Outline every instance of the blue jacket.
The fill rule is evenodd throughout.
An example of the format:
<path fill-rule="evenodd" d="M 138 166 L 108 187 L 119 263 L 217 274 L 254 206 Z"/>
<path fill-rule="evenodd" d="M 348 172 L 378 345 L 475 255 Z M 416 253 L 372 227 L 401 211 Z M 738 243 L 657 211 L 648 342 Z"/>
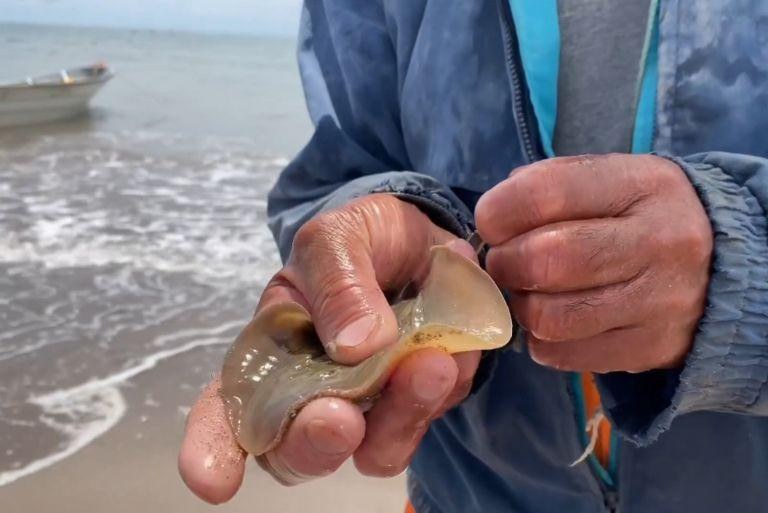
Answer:
<path fill-rule="evenodd" d="M 572 375 L 538 366 L 525 353 L 505 349 L 485 357 L 470 398 L 431 426 L 410 468 L 410 495 L 418 513 L 516 512 L 555 513 L 768 512 L 768 129 L 768 0 L 662 0 L 649 32 L 645 69 L 638 85 L 635 151 L 655 150 L 677 159 L 697 190 L 712 222 L 715 244 L 708 303 L 688 359 L 681 370 L 607 374 L 597 378 L 605 412 L 621 436 L 615 443 L 617 458 L 604 470 L 595 461 L 570 467 L 585 446 L 580 391 Z M 316 129 L 311 141 L 284 170 L 269 197 L 270 224 L 285 259 L 297 228 L 315 213 L 372 192 L 389 192 L 418 205 L 437 223 L 463 237 L 473 228 L 471 212 L 478 197 L 518 165 L 547 156 L 554 114 L 552 74 L 557 72 L 557 20 L 540 23 L 555 1 L 479 0 L 306 0 L 299 44 L 299 59 L 308 107 Z"/>

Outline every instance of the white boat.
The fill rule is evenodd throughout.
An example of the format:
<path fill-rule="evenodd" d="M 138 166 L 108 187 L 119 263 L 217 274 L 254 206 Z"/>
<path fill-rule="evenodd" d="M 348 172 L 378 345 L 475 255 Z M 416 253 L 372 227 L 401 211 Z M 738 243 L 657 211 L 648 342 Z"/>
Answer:
<path fill-rule="evenodd" d="M 97 64 L 92 66 L 63 70 L 57 73 L 36 77 L 30 77 L 20 81 L 0 84 L 0 127 L 32 124 L 65 119 L 77 116 L 86 110 L 91 99 L 107 81 L 115 75 L 105 64 Z"/>

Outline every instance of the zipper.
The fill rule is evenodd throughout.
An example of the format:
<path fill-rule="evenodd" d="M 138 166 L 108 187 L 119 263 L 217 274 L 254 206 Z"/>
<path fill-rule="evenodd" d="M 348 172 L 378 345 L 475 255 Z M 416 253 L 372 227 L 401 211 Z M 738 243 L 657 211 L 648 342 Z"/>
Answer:
<path fill-rule="evenodd" d="M 584 400 L 577 397 L 576 387 L 581 388 L 581 376 L 577 373 L 571 372 L 564 375 L 565 385 L 569 396 L 570 402 L 574 408 L 574 423 L 579 429 L 577 438 L 579 443 L 579 447 L 583 446 L 582 432 L 585 421 L 585 411 Z M 586 464 L 592 476 L 597 483 L 602 495 L 604 506 L 609 513 L 617 513 L 619 505 L 619 498 L 615 483 L 612 485 L 606 482 L 605 478 L 598 472 L 595 466 L 601 465 L 595 458 L 594 453 L 582 464 Z M 613 452 L 614 447 L 612 442 L 612 450 L 611 459 L 617 458 L 618 454 Z M 616 435 L 612 431 L 612 438 Z M 615 479 L 613 475 L 608 478 Z M 605 473 L 609 469 L 603 469 Z"/>
<path fill-rule="evenodd" d="M 512 91 L 513 114 L 515 119 L 519 138 L 523 145 L 523 152 L 527 163 L 532 163 L 545 157 L 540 145 L 538 133 L 531 130 L 531 126 L 535 126 L 536 120 L 532 112 L 523 80 L 523 72 L 521 68 L 518 43 L 510 6 L 507 0 L 499 0 L 499 8 L 501 16 L 507 69 L 510 80 Z"/>
<path fill-rule="evenodd" d="M 536 127 L 538 123 L 532 111 L 526 87 L 522 68 L 518 42 L 511 10 L 508 0 L 498 0 L 504 42 L 507 71 L 511 82 L 513 112 L 516 123 L 519 138 L 522 143 L 524 156 L 529 164 L 546 158 L 542 147 L 537 129 L 532 130 L 531 127 Z M 602 494 L 604 506 L 609 513 L 617 513 L 619 506 L 619 496 L 617 490 L 609 486 L 597 472 L 590 463 L 586 463 Z M 580 415 L 573 385 L 568 374 L 565 374 L 565 383 L 571 403 L 574 407 L 574 422 L 578 430 L 583 429 L 583 424 L 578 423 Z M 618 456 L 612 454 L 612 459 Z"/>

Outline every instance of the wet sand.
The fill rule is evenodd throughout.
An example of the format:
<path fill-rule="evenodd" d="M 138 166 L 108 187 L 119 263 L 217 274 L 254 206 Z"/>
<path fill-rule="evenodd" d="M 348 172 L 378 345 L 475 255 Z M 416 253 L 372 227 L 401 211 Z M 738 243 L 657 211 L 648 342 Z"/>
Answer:
<path fill-rule="evenodd" d="M 209 511 L 214 507 L 201 502 L 187 490 L 176 472 L 176 453 L 184 427 L 184 411 L 192 402 L 199 388 L 188 384 L 192 382 L 205 383 L 222 354 L 222 347 L 208 347 L 194 350 L 163 362 L 145 373 L 139 375 L 122 387 L 128 406 L 128 413 L 114 428 L 74 455 L 48 468 L 0 488 L 0 510 L 4 513 L 74 513 L 108 511 L 113 513 L 166 512 L 191 513 Z M 350 463 L 333 476 L 294 488 L 286 488 L 276 483 L 250 461 L 243 486 L 233 501 L 218 507 L 221 511 L 251 513 L 400 513 L 403 509 L 405 498 L 404 476 L 388 479 L 362 478 Z"/>

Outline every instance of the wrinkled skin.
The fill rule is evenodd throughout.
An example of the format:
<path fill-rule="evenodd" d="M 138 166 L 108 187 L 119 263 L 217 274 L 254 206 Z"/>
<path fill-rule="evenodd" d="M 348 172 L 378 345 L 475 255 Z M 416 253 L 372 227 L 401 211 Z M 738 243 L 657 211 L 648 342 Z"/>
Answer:
<path fill-rule="evenodd" d="M 602 372 L 617 370 L 638 371 L 679 366 L 690 348 L 697 323 L 704 309 L 713 241 L 707 215 L 682 170 L 670 161 L 654 156 L 613 155 L 551 159 L 520 168 L 482 197 L 476 208 L 476 222 L 483 238 L 491 245 L 486 268 L 499 284 L 511 291 L 511 307 L 518 321 L 529 330 L 530 353 L 537 362 L 560 369 Z M 417 209 L 390 196 L 372 195 L 316 217 L 299 230 L 289 263 L 271 280 L 259 307 L 288 299 L 301 303 L 311 313 L 327 352 L 339 362 L 357 362 L 395 340 L 396 325 L 382 290 L 392 290 L 423 274 L 429 246 L 446 243 L 471 258 L 471 247 L 434 225 Z M 402 472 L 431 421 L 467 395 L 480 357 L 477 352 L 448 356 L 436 349 L 415 352 L 401 362 L 374 408 L 365 415 L 352 403 L 334 398 L 316 399 L 301 410 L 279 446 L 268 453 L 265 466 L 293 476 L 292 484 L 331 473 L 352 455 L 363 474 L 384 476 Z M 236 493 L 242 479 L 242 461 L 230 456 L 237 447 L 226 422 L 221 401 L 209 389 L 191 411 L 179 460 L 181 476 L 193 491 L 209 502 L 223 502 Z M 229 455 L 222 464 L 210 465 L 217 453 Z"/>
<path fill-rule="evenodd" d="M 258 309 L 289 300 L 301 304 L 311 315 L 327 354 L 341 363 L 356 363 L 397 340 L 397 323 L 384 293 L 421 280 L 428 270 L 429 249 L 441 244 L 471 259 L 475 255 L 469 244 L 434 225 L 418 208 L 388 195 L 371 195 L 315 217 L 296 234 L 292 255 L 284 268 L 271 280 L 261 298 Z M 462 400 L 469 391 L 479 360 L 478 350 L 450 356 L 438 349 L 425 349 L 412 353 L 399 362 L 375 406 L 365 414 L 354 403 L 338 398 L 318 398 L 302 408 L 277 447 L 265 454 L 259 463 L 285 484 L 296 484 L 331 473 L 352 456 L 358 469 L 368 476 L 392 476 L 403 471 L 431 421 Z M 242 482 L 243 462 L 234 457 L 220 458 L 220 454 L 242 453 L 228 425 L 221 399 L 208 388 L 190 413 L 179 459 L 179 470 L 185 482 L 199 497 L 212 503 L 224 502 L 234 495 Z"/>
<path fill-rule="evenodd" d="M 492 247 L 487 256 L 487 270 L 496 281 L 512 293 L 510 304 L 516 320 L 529 331 L 530 354 L 538 363 L 563 370 L 603 372 L 616 371 L 638 372 L 681 365 L 691 346 L 697 323 L 704 311 L 713 243 L 712 227 L 696 193 L 682 170 L 673 162 L 657 156 L 614 154 L 550 159 L 517 169 L 480 199 L 475 211 L 478 230 Z"/>

